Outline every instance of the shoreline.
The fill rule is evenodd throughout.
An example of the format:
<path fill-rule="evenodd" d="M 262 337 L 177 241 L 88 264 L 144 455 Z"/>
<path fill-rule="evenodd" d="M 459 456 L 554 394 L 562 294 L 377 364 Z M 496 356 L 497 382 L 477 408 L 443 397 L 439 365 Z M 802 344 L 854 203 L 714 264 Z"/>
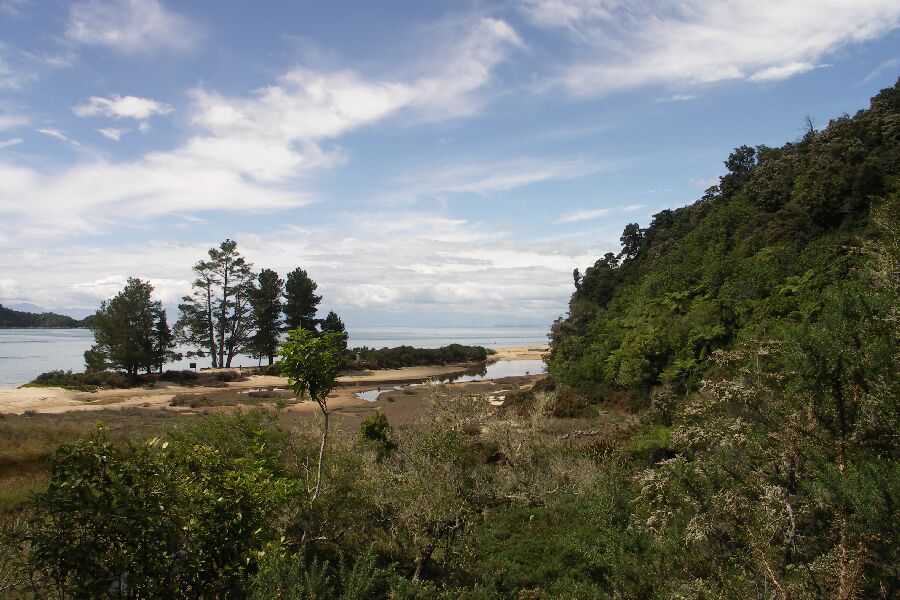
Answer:
<path fill-rule="evenodd" d="M 83 392 L 51 387 L 13 388 L 0 388 L 0 414 L 22 414 L 33 412 L 45 414 L 130 408 L 146 408 L 188 413 L 196 412 L 189 406 L 173 406 L 169 404 L 176 395 L 201 397 L 231 395 L 263 388 L 287 388 L 287 378 L 267 375 L 250 375 L 246 381 L 230 382 L 223 387 L 192 387 L 158 382 L 152 389 L 140 387 Z M 381 385 L 419 382 L 434 378 L 461 374 L 472 368 L 471 364 L 387 369 L 344 375 L 338 378 L 339 385 L 329 398 L 334 409 L 372 404 L 356 397 L 356 393 L 376 389 Z M 486 365 L 507 359 L 512 361 L 541 359 L 548 350 L 546 344 L 498 348 L 487 358 Z M 309 401 L 301 401 L 289 406 L 286 410 L 300 412 L 314 409 L 315 405 Z"/>

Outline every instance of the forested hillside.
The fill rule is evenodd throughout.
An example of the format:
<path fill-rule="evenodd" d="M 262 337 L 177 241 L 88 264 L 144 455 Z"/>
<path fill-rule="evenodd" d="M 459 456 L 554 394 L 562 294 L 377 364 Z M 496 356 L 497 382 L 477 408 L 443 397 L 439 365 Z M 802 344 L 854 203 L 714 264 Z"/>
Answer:
<path fill-rule="evenodd" d="M 808 130 L 801 140 L 777 148 L 740 146 L 724 162 L 729 172 L 698 201 L 687 207 L 659 212 L 645 230 L 630 224 L 622 234 L 622 252 L 603 256 L 582 275 L 577 271 L 568 317 L 553 326 L 551 372 L 558 381 L 577 387 L 599 399 L 612 393 L 626 393 L 640 403 L 654 386 L 667 383 L 680 393 L 696 389 L 712 351 L 752 340 L 782 339 L 790 327 L 819 322 L 827 297 L 861 279 L 867 257 L 863 249 L 872 235 L 871 208 L 896 189 L 900 158 L 900 90 L 895 86 L 873 97 L 870 109 L 832 121 L 823 131 Z"/>
<path fill-rule="evenodd" d="M 70 317 L 50 312 L 40 313 L 33 313 L 13 310 L 0 305 L 0 328 L 86 328 L 90 326 L 94 316 L 79 320 Z"/>

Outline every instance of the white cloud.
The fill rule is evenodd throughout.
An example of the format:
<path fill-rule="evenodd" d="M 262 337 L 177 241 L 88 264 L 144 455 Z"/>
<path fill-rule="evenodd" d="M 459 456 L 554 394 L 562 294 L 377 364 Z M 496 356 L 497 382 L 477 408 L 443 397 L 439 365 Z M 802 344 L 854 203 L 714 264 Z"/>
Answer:
<path fill-rule="evenodd" d="M 717 177 L 706 178 L 698 177 L 694 177 L 687 180 L 693 185 L 701 189 L 705 190 L 712 186 L 719 184 L 719 178 Z"/>
<path fill-rule="evenodd" d="M 30 121 L 28 118 L 22 115 L 10 113 L 0 113 L 0 131 L 17 127 L 28 125 Z"/>
<path fill-rule="evenodd" d="M 0 190 L 0 214 L 9 219 L 16 217 L 21 221 L 18 234 L 22 240 L 31 235 L 43 238 L 63 234 L 100 232 L 122 223 L 138 224 L 144 219 L 181 213 L 267 210 L 297 206 L 310 201 L 308 197 L 295 191 L 255 184 L 245 179 L 238 173 L 209 164 L 181 164 L 166 154 L 127 163 L 109 163 L 101 161 L 73 166 L 65 170 L 45 175 L 31 169 L 0 163 L 0 179 L 5 183 Z"/>
<path fill-rule="evenodd" d="M 752 74 L 749 78 L 750 81 L 777 81 L 789 78 L 796 75 L 801 74 L 814 69 L 824 67 L 829 65 L 817 65 L 806 62 L 793 62 L 787 64 L 774 66 L 762 69 Z"/>
<path fill-rule="evenodd" d="M 554 222 L 558 224 L 563 224 L 580 222 L 597 219 L 608 216 L 612 214 L 632 212 L 646 207 L 642 204 L 633 204 L 612 208 L 590 209 L 584 209 L 566 212 L 559 216 Z"/>
<path fill-rule="evenodd" d="M 413 173 L 400 178 L 397 183 L 399 188 L 412 199 L 423 196 L 438 196 L 446 194 L 474 193 L 479 194 L 508 191 L 516 188 L 547 181 L 572 179 L 596 173 L 617 170 L 631 164 L 629 160 L 604 161 L 581 158 L 561 159 L 525 157 L 501 162 L 459 163 L 446 163 L 416 168 Z"/>
<path fill-rule="evenodd" d="M 45 135 L 52 137 L 76 147 L 81 145 L 78 141 L 71 138 L 62 131 L 58 129 L 50 127 L 46 127 L 42 128 L 38 128 L 37 131 Z"/>
<path fill-rule="evenodd" d="M 124 134 L 131 130 L 119 128 L 100 128 L 96 130 L 104 137 L 111 140 L 115 141 L 119 141 Z"/>
<path fill-rule="evenodd" d="M 900 64 L 900 59 L 892 58 L 884 61 L 864 78 L 861 83 L 865 84 L 871 81 L 884 72 L 895 70 Z"/>
<path fill-rule="evenodd" d="M 612 209 L 593 209 L 589 210 L 581 210 L 566 212 L 556 219 L 555 223 L 562 224 L 567 223 L 580 222 L 600 218 L 609 215 L 612 211 Z"/>
<path fill-rule="evenodd" d="M 683 102 L 693 100 L 699 97 L 697 95 L 689 94 L 676 94 L 663 99 L 661 100 L 664 102 Z"/>
<path fill-rule="evenodd" d="M 199 26 L 182 15 L 169 11 L 157 0 L 88 0 L 70 5 L 69 18 L 65 37 L 77 43 L 110 47 L 128 54 L 151 53 L 161 49 L 172 50 L 186 50 L 193 46 L 202 35 Z"/>
<path fill-rule="evenodd" d="M 22 288 L 20 284 L 17 280 L 8 278 L 0 278 L 0 299 L 18 299 L 22 297 Z"/>
<path fill-rule="evenodd" d="M 592 96 L 648 85 L 693 85 L 737 79 L 760 81 L 782 79 L 799 74 L 821 65 L 822 59 L 848 45 L 877 38 L 896 28 L 900 22 L 900 4 L 892 0 L 794 0 L 663 0 L 639 2 L 617 2 L 606 0 L 533 0 L 525 5 L 526 14 L 536 25 L 566 30 L 575 48 L 575 60 L 558 74 L 557 81 L 575 95 Z"/>
<path fill-rule="evenodd" d="M 0 42 L 0 90 L 16 90 L 23 87 L 35 79 L 35 75 L 31 70 L 12 65 L 6 56 L 7 52 L 7 47 L 4 43 Z"/>
<path fill-rule="evenodd" d="M 170 105 L 153 99 L 133 96 L 126 96 L 114 95 L 110 98 L 91 97 L 88 102 L 74 107 L 73 112 L 80 117 L 104 116 L 119 119 L 125 118 L 145 121 L 154 115 L 163 115 L 171 113 L 173 109 Z"/>
<path fill-rule="evenodd" d="M 11 139 L 0 141 L 0 149 L 20 144 L 23 142 L 22 138 L 11 138 Z"/>

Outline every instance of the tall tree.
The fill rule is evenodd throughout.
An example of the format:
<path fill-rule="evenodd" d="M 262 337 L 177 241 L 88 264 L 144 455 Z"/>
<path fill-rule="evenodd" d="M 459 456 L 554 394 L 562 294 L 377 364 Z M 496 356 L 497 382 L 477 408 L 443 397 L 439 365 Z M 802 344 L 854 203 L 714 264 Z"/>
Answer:
<path fill-rule="evenodd" d="M 342 348 L 346 350 L 347 342 L 347 335 L 345 325 L 338 315 L 333 311 L 329 311 L 326 317 L 321 321 L 320 326 L 322 333 L 331 333 L 340 334 L 342 341 Z"/>
<path fill-rule="evenodd" d="M 165 310 L 161 308 L 156 322 L 153 352 L 153 363 L 162 373 L 165 363 L 182 359 L 181 353 L 175 352 L 176 344 L 176 339 L 168 324 L 167 316 Z"/>
<path fill-rule="evenodd" d="M 252 309 L 254 333 L 250 341 L 250 348 L 255 355 L 260 357 L 267 356 L 269 365 L 273 364 L 278 345 L 283 322 L 281 316 L 283 306 L 282 297 L 284 282 L 274 270 L 264 269 L 258 274 L 256 282 L 252 284 L 249 290 L 249 301 Z"/>
<path fill-rule="evenodd" d="M 306 271 L 299 267 L 288 274 L 285 289 L 286 300 L 284 309 L 285 317 L 285 325 L 288 330 L 300 328 L 310 331 L 316 331 L 316 314 L 318 305 L 322 298 L 320 295 L 316 295 L 317 284 L 309 277 Z"/>
<path fill-rule="evenodd" d="M 124 289 L 111 299 L 102 303 L 93 324 L 95 343 L 85 354 L 87 370 L 98 370 L 109 368 L 126 370 L 129 374 L 136 374 L 141 368 L 149 372 L 172 356 L 172 336 L 167 324 L 161 302 L 152 299 L 153 285 L 137 278 L 129 278 Z"/>
<path fill-rule="evenodd" d="M 191 295 L 184 297 L 179 307 L 181 315 L 175 327 L 178 340 L 197 348 L 196 354 L 202 356 L 207 353 L 211 356 L 212 367 L 230 367 L 234 356 L 246 348 L 251 332 L 251 313 L 248 294 L 253 275 L 250 264 L 238 253 L 236 242 L 227 239 L 218 246 L 208 250 L 209 260 L 198 261 L 193 268 L 196 277 Z"/>

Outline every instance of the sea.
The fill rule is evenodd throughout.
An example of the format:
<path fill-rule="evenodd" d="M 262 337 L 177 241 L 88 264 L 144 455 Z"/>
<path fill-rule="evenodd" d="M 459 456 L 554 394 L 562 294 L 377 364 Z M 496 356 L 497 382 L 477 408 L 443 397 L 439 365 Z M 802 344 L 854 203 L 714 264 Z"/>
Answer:
<path fill-rule="evenodd" d="M 93 333 L 86 329 L 0 329 L 0 387 L 15 387 L 26 383 L 43 372 L 54 370 L 82 371 L 84 367 L 83 353 L 93 344 Z M 450 344 L 477 345 L 492 348 L 546 344 L 549 326 L 530 326 L 512 327 L 349 327 L 348 347 L 380 348 L 407 345 L 424 348 L 434 348 Z M 165 366 L 170 369 L 187 369 L 192 360 L 201 368 L 210 366 L 209 359 L 187 359 Z M 231 366 L 256 366 L 259 360 L 246 356 L 237 356 Z"/>

